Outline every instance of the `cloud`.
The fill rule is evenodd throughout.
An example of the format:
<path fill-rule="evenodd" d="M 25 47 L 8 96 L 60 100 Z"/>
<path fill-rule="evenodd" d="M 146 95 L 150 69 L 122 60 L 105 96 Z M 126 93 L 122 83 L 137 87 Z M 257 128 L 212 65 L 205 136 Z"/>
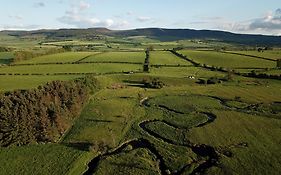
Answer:
<path fill-rule="evenodd" d="M 275 12 L 271 12 L 264 16 L 259 18 L 246 20 L 247 21 L 234 21 L 227 19 L 223 17 L 199 17 L 199 20 L 188 23 L 191 25 L 200 25 L 200 27 L 205 26 L 212 29 L 219 30 L 223 30 L 241 33 L 265 34 L 276 35 L 280 35 L 281 31 L 281 10 L 279 7 Z"/>
<path fill-rule="evenodd" d="M 72 26 L 70 27 L 85 28 L 104 27 L 114 29 L 118 29 L 123 28 L 129 26 L 129 22 L 120 18 L 113 18 L 102 19 L 95 16 L 89 15 L 86 10 L 90 8 L 91 6 L 90 4 L 84 1 L 79 1 L 73 4 L 72 4 L 70 9 L 66 11 L 64 15 L 56 19 L 61 23 L 66 24 Z"/>
<path fill-rule="evenodd" d="M 129 11 L 125 14 L 128 16 L 133 16 L 135 14 L 131 11 Z"/>
<path fill-rule="evenodd" d="M 142 22 L 147 22 L 152 20 L 152 18 L 150 17 L 141 16 L 137 18 L 137 21 Z"/>
<path fill-rule="evenodd" d="M 128 26 L 129 24 L 128 22 L 124 20 L 120 20 L 114 21 L 114 20 L 109 18 L 107 19 L 100 19 L 95 17 L 91 17 L 86 15 L 80 14 L 82 13 L 74 9 L 65 12 L 65 15 L 59 18 L 58 19 L 59 22 L 70 25 L 75 27 L 82 28 L 100 27 L 113 28 L 120 28 Z"/>
<path fill-rule="evenodd" d="M 37 8 L 44 7 L 45 7 L 45 3 L 43 2 L 37 2 L 33 4 L 33 7 Z"/>
<path fill-rule="evenodd" d="M 88 9 L 92 6 L 88 3 L 83 1 L 80 1 L 79 8 L 79 10 L 83 11 L 84 10 Z"/>
<path fill-rule="evenodd" d="M 16 25 L 6 25 L 0 26 L 0 29 L 3 30 L 32 30 L 39 29 L 40 27 L 40 25 L 29 25 L 20 24 Z"/>
<path fill-rule="evenodd" d="M 271 30 L 279 30 L 280 33 L 281 29 L 281 10 L 279 7 L 274 13 L 270 13 L 265 16 L 266 17 L 256 19 L 251 22 L 249 26 L 249 29 L 254 30 L 258 29 Z"/>
<path fill-rule="evenodd" d="M 23 19 L 22 15 L 9 15 L 9 18 L 19 20 L 23 20 Z"/>

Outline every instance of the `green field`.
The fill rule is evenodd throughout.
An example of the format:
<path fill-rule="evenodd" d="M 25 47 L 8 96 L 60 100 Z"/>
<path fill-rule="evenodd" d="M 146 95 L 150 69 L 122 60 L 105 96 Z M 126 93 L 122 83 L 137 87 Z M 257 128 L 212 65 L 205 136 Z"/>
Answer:
<path fill-rule="evenodd" d="M 81 61 L 82 62 L 111 62 L 122 62 L 139 63 L 143 63 L 145 58 L 145 54 L 144 51 L 142 52 L 106 52 L 94 55 L 87 58 Z"/>
<path fill-rule="evenodd" d="M 88 156 L 89 158 L 89 154 L 85 151 L 76 149 L 72 147 L 58 144 L 48 144 L 44 145 L 34 145 L 19 147 L 15 147 L 7 149 L 8 148 L 0 148 L 0 153 L 1 157 L 6 157 L 0 160 L 1 165 L 0 170 L 0 174 L 6 175 L 11 174 L 34 174 L 32 173 L 41 174 L 71 174 L 76 171 L 76 173 L 83 172 L 83 160 Z M 82 171 L 73 167 L 74 165 L 79 166 L 82 170 Z"/>
<path fill-rule="evenodd" d="M 0 65 L 3 64 L 9 64 L 14 56 L 13 57 L 13 53 L 9 52 L 0 52 Z"/>
<path fill-rule="evenodd" d="M 263 71 L 261 70 L 262 71 L 258 71 L 256 72 L 263 73 L 273 75 L 281 75 L 281 69 L 273 69 L 275 70 L 270 70 L 266 71 L 268 70 Z"/>
<path fill-rule="evenodd" d="M 30 64 L 47 63 L 59 63 L 72 62 L 76 62 L 88 56 L 98 54 L 94 52 L 65 52 L 67 53 L 62 53 L 37 57 L 24 61 L 19 62 L 16 64 Z"/>
<path fill-rule="evenodd" d="M 39 57 L 17 63 L 20 64 L 36 64 L 28 65 L 0 66 L 0 91 L 5 92 L 20 89 L 30 89 L 54 80 L 62 80 L 66 81 L 86 76 L 86 72 L 94 74 L 96 88 L 91 92 L 88 102 L 70 128 L 60 139 L 57 143 L 34 143 L 24 146 L 13 146 L 5 148 L 0 148 L 0 175 L 26 174 L 75 175 L 84 173 L 101 175 L 130 174 L 138 175 L 149 174 L 208 174 L 213 175 L 236 174 L 281 174 L 281 140 L 279 136 L 281 132 L 281 105 L 280 80 L 251 78 L 235 75 L 230 80 L 215 84 L 198 84 L 199 79 L 220 78 L 228 77 L 228 73 L 197 67 L 167 51 L 150 51 L 150 64 L 155 66 L 150 67 L 149 73 L 142 72 L 142 64 L 145 58 L 145 52 L 119 51 L 113 50 L 109 52 L 70 52 Z M 182 50 L 181 53 L 199 63 L 235 69 L 249 72 L 256 68 L 272 68 L 276 66 L 274 62 L 261 59 L 210 51 Z M 165 85 L 159 89 L 146 87 L 144 81 L 156 78 Z M 145 42 L 146 38 L 115 39 L 114 42 L 127 41 L 134 42 L 138 40 Z M 278 75 L 280 71 L 276 69 L 258 69 L 256 70 Z M 170 46 L 178 42 L 161 43 L 163 47 Z M 35 65 L 40 63 L 48 63 L 44 65 Z M 194 42 L 186 41 L 188 45 Z M 72 65 L 68 62 L 77 62 Z M 158 41 L 148 40 L 152 43 Z M 139 73 L 126 73 L 132 71 Z"/>
<path fill-rule="evenodd" d="M 250 55 L 261 57 L 267 58 L 274 59 L 274 60 L 281 59 L 281 51 L 279 50 L 274 50 L 270 51 L 266 51 L 262 52 L 254 51 L 232 51 L 235 53 Z"/>
<path fill-rule="evenodd" d="M 225 75 L 224 73 L 209 71 L 205 69 L 196 67 L 160 67 L 158 68 L 151 68 L 150 71 L 151 74 L 156 76 L 165 77 L 183 77 L 187 78 L 191 76 L 192 76 L 196 78 L 200 78 L 217 77 L 224 77 Z"/>
<path fill-rule="evenodd" d="M 202 64 L 206 64 L 212 66 L 222 67 L 229 68 L 269 68 L 276 67 L 276 63 L 274 61 L 270 61 L 257 58 L 255 58 L 244 56 L 222 53 L 211 51 L 199 51 L 185 50 L 179 52 L 185 55 L 189 58 L 192 59 L 197 62 Z"/>
<path fill-rule="evenodd" d="M 12 76 L 6 75 L 8 76 L 0 76 L 0 91 L 10 91 L 20 89 L 29 89 L 38 87 L 39 85 L 43 85 L 47 83 L 48 82 L 56 80 L 66 80 L 64 81 L 75 79 L 82 76 L 74 75 L 67 75 L 63 76 L 59 75 L 53 76 Z"/>
<path fill-rule="evenodd" d="M 69 41 L 65 41 L 49 42 L 45 42 L 41 44 L 46 45 L 52 45 L 57 46 L 72 45 L 70 46 L 75 45 L 90 45 L 101 46 L 105 46 L 104 42 L 97 42 L 99 41 L 95 42 L 83 41 L 76 40 L 73 40 Z"/>
<path fill-rule="evenodd" d="M 9 66 L 1 67 L 0 69 L 0 73 L 13 74 L 42 74 L 47 75 L 45 74 L 66 73 L 105 73 L 116 72 L 131 71 L 135 71 L 141 69 L 142 67 L 138 65 L 128 64 L 113 64 L 97 63 L 95 64 L 66 64 L 60 65 L 62 64 L 48 65 L 36 65 L 28 66 L 30 65 L 16 66 Z"/>
<path fill-rule="evenodd" d="M 150 64 L 153 65 L 191 65 L 190 63 L 178 57 L 167 51 L 154 51 L 150 53 Z"/>

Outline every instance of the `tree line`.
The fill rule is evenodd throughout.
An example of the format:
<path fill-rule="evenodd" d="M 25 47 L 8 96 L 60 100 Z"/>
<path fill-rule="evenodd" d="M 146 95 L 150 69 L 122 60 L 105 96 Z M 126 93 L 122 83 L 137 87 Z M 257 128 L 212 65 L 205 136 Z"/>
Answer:
<path fill-rule="evenodd" d="M 145 72 L 149 72 L 150 57 L 150 51 L 151 51 L 148 47 L 145 52 L 146 56 L 145 61 L 143 65 L 143 71 Z"/>
<path fill-rule="evenodd" d="M 14 145 L 18 146 L 33 143 L 56 142 L 70 127 L 73 121 L 80 113 L 84 105 L 87 101 L 91 89 L 94 89 L 97 83 L 94 78 L 87 77 L 71 81 L 54 81 L 46 84 L 35 89 L 25 90 L 18 90 L 11 92 L 0 94 L 0 146 L 5 147 Z"/>

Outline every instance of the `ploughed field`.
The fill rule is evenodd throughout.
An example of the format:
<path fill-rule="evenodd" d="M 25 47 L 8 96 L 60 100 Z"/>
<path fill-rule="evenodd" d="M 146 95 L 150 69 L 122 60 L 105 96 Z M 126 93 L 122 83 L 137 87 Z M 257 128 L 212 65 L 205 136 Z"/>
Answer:
<path fill-rule="evenodd" d="M 54 80 L 71 80 L 90 74 L 96 78 L 98 87 L 91 95 L 80 116 L 74 122 L 72 127 L 55 143 L 43 143 L 0 148 L 0 174 L 121 174 L 248 174 L 281 174 L 281 136 L 281 85 L 280 80 L 251 78 L 234 75 L 228 81 L 212 84 L 198 84 L 199 79 L 207 79 L 214 78 L 223 79 L 229 77 L 228 73 L 195 66 L 190 62 L 179 57 L 168 51 L 150 51 L 150 69 L 148 73 L 142 71 L 146 55 L 142 52 L 92 52 L 64 53 L 40 57 L 17 63 L 11 66 L 0 66 L 0 91 L 11 91 L 17 89 L 30 89 Z M 277 65 L 273 61 L 245 56 L 209 51 L 198 51 L 182 50 L 182 54 L 199 63 L 234 69 L 267 69 L 278 75 L 278 69 L 273 69 Z M 164 84 L 164 88 L 156 89 L 146 87 L 143 80 L 147 80 L 157 78 Z"/>

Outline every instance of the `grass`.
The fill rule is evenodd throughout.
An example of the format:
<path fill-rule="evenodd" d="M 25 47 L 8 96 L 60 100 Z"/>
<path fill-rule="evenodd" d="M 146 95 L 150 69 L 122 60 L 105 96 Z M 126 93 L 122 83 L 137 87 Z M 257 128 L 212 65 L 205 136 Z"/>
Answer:
<path fill-rule="evenodd" d="M 267 58 L 274 59 L 274 60 L 281 59 L 281 51 L 279 50 L 273 50 L 271 51 L 272 50 L 268 51 L 261 52 L 255 51 L 231 51 L 233 52 L 241 54 L 251 55 L 261 57 Z"/>
<path fill-rule="evenodd" d="M 87 163 L 96 156 L 104 151 L 113 149 L 125 142 L 140 138 L 147 139 L 162 157 L 171 174 L 189 164 L 183 174 L 189 174 L 205 158 L 196 154 L 188 147 L 168 143 L 150 134 L 141 128 L 139 124 L 145 121 L 150 121 L 145 127 L 164 138 L 168 139 L 180 144 L 191 142 L 198 145 L 205 144 L 214 147 L 217 151 L 228 150 L 233 153 L 233 157 L 227 157 L 220 153 L 219 166 L 208 169 L 206 174 L 281 174 L 281 156 L 280 143 L 281 121 L 267 116 L 272 110 L 280 115 L 280 107 L 278 103 L 273 106 L 271 102 L 279 102 L 281 98 L 280 87 L 280 81 L 248 78 L 235 76 L 233 81 L 212 85 L 200 85 L 195 82 L 197 78 L 224 77 L 226 74 L 197 67 L 167 67 L 151 68 L 150 73 L 102 75 L 96 77 L 99 83 L 100 89 L 92 95 L 80 116 L 75 122 L 73 126 L 61 140 L 61 143 L 31 145 L 22 147 L 0 148 L 0 174 L 81 174 L 85 171 Z M 99 162 L 96 174 L 158 174 L 159 170 L 158 163 L 154 154 L 145 148 L 135 149 L 126 148 L 125 151 L 107 157 Z M 48 65 L 1 67 L 0 73 L 43 73 L 86 73 L 91 72 L 100 73 L 128 71 L 142 69 L 142 65 L 126 64 L 80 64 Z M 206 51 L 182 51 L 197 61 L 208 64 L 235 68 L 239 67 L 272 66 L 270 62 L 264 60 Z M 32 88 L 56 79 L 67 80 L 79 77 L 71 75 L 61 76 L 21 76 L 8 75 L 0 77 L 0 87 L 1 91 Z M 144 52 L 107 52 L 89 57 L 82 61 L 109 61 L 144 62 Z M 151 64 L 189 65 L 190 63 L 163 51 L 152 51 L 151 56 Z M 158 77 L 167 85 L 161 89 L 150 89 L 134 86 L 129 81 L 140 81 L 146 77 Z M 247 114 L 239 109 L 255 103 L 265 103 L 260 107 Z M 208 121 L 208 117 L 201 112 L 209 112 L 215 114 L 217 118 L 212 122 L 201 127 L 197 126 Z M 74 56 L 70 58 L 66 56 L 59 60 L 75 60 L 83 58 L 82 53 L 75 55 L 71 53 L 64 53 Z M 230 100 L 226 104 L 233 108 L 228 108 L 218 100 L 209 96 L 214 96 Z M 148 97 L 150 106 L 141 106 L 140 101 Z M 50 56 L 39 61 L 56 61 L 55 57 Z M 245 141 L 249 147 L 231 146 Z M 167 107 L 171 111 L 157 107 L 160 105 Z M 190 80 L 187 76 L 195 76 L 195 80 Z M 162 43 L 166 46 L 174 43 Z M 173 125 L 164 124 L 163 120 Z M 144 38 L 131 38 L 135 40 Z"/>
<path fill-rule="evenodd" d="M 37 57 L 29 60 L 19 62 L 16 64 L 30 64 L 47 63 L 56 63 L 74 62 L 79 61 L 79 60 L 84 58 L 90 55 L 93 55 L 98 53 L 92 52 L 65 52 L 67 53 L 62 53 L 49 55 Z"/>
<path fill-rule="evenodd" d="M 104 61 L 121 62 L 126 62 L 139 63 L 143 63 L 145 58 L 145 53 L 143 52 L 105 52 L 103 53 L 94 55 L 82 61 L 83 62 L 95 62 Z"/>
<path fill-rule="evenodd" d="M 233 68 L 271 68 L 276 67 L 276 63 L 272 61 L 264 60 L 258 58 L 254 58 L 245 56 L 235 55 L 211 51 L 197 51 L 185 50 L 179 52 L 183 54 L 197 62 L 202 63 L 200 64 L 205 64 L 218 67 Z"/>
<path fill-rule="evenodd" d="M 159 98 L 152 99 L 154 100 L 151 102 L 159 105 L 163 105 L 181 112 L 188 113 L 194 111 L 198 111 L 211 109 L 216 108 L 220 108 L 222 107 L 219 101 L 216 99 L 210 98 L 212 97 L 194 95 L 191 95 L 187 96 L 166 96 Z"/>
<path fill-rule="evenodd" d="M 0 68 L 0 73 L 12 74 L 45 74 L 43 75 L 50 73 L 50 74 L 59 73 L 102 73 L 115 72 L 130 71 L 134 71 L 142 69 L 141 65 L 123 64 L 107 64 L 99 63 L 97 64 L 68 64 L 60 65 L 62 64 L 48 65 L 34 65 L 30 66 L 26 65 L 20 66 L 9 66 Z"/>
<path fill-rule="evenodd" d="M 281 75 L 281 69 L 273 69 L 275 70 L 261 71 L 255 71 L 258 73 L 263 73 L 271 75 Z"/>
<path fill-rule="evenodd" d="M 58 144 L 47 144 L 45 145 L 33 145 L 20 147 L 4 148 L 0 148 L 0 158 L 1 156 L 0 163 L 1 163 L 0 170 L 0 175 L 7 175 L 20 174 L 24 175 L 33 174 L 42 174 L 40 175 L 49 174 L 51 175 L 64 174 L 67 172 L 71 171 L 73 163 L 80 159 L 81 156 L 87 152 L 79 150 L 78 149 Z"/>
<path fill-rule="evenodd" d="M 93 99 L 87 107 L 86 107 L 81 116 L 77 121 L 75 125 L 65 138 L 63 142 L 74 142 L 85 141 L 91 143 L 104 143 L 112 148 L 117 146 L 122 138 L 122 137 L 127 131 L 131 124 L 133 120 L 135 120 L 141 111 L 135 107 L 135 99 L 129 100 L 118 98 L 111 98 L 107 99 L 96 97 L 94 101 Z M 96 134 L 90 134 L 94 132 Z"/>
<path fill-rule="evenodd" d="M 13 57 L 13 53 L 9 52 L 0 52 L 0 65 L 3 64 L 9 64 L 11 61 Z"/>
<path fill-rule="evenodd" d="M 95 42 L 84 41 L 76 40 L 73 40 L 69 41 L 65 41 L 49 42 L 44 42 L 43 45 L 51 45 L 60 46 L 69 45 L 74 46 L 72 45 L 78 46 L 82 46 L 86 45 L 84 46 L 90 45 L 101 46 L 105 46 L 104 42 L 97 41 Z"/>
<path fill-rule="evenodd" d="M 153 75 L 164 77 L 184 77 L 186 78 L 190 76 L 194 76 L 196 78 L 200 78 L 219 77 L 224 77 L 225 75 L 226 74 L 214 71 L 209 71 L 205 69 L 196 67 L 160 67 L 158 68 L 152 68 L 150 69 L 150 73 Z"/>
<path fill-rule="evenodd" d="M 190 132 L 189 136 L 192 141 L 196 143 L 204 143 L 216 146 L 228 146 L 232 144 L 236 144 L 242 142 L 247 142 L 249 146 L 246 148 L 234 148 L 230 149 L 234 152 L 234 157 L 230 159 L 226 158 L 223 158 L 223 163 L 226 169 L 234 173 L 241 174 L 280 174 L 280 156 L 281 158 L 279 142 L 281 141 L 279 136 L 278 136 L 281 131 L 280 127 L 281 121 L 279 120 L 265 118 L 261 116 L 256 116 L 235 112 L 223 111 L 219 111 L 215 113 L 218 115 L 218 119 L 214 123 L 203 128 L 194 129 Z M 248 168 L 241 168 L 246 167 Z"/>
<path fill-rule="evenodd" d="M 99 169 L 98 170 L 95 174 L 99 175 L 110 174 L 117 174 L 121 175 L 126 174 L 134 174 L 138 175 L 149 174 L 156 174 L 160 173 L 158 171 L 157 164 L 155 160 L 156 158 L 148 150 L 144 149 L 140 148 L 142 149 L 137 149 L 129 152 L 118 155 L 113 156 L 109 158 L 108 158 L 99 165 Z M 118 169 L 118 172 L 115 170 Z"/>
<path fill-rule="evenodd" d="M 69 80 L 74 79 L 80 77 L 78 76 L 0 76 L 0 92 L 11 91 L 19 89 L 29 89 L 38 87 L 39 85 L 43 85 L 48 82 L 56 80 Z"/>
<path fill-rule="evenodd" d="M 180 58 L 167 51 L 153 51 L 151 52 L 150 53 L 150 64 L 153 65 L 185 65 L 190 65 L 192 64 Z"/>

